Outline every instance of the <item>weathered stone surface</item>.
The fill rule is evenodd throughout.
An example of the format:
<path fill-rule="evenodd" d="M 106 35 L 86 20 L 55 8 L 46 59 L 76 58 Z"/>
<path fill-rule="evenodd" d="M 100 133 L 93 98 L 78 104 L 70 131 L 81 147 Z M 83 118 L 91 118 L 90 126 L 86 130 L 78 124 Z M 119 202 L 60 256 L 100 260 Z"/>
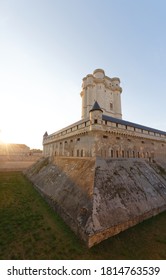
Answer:
<path fill-rule="evenodd" d="M 93 199 L 93 209 L 91 219 L 87 225 L 87 230 L 89 234 L 89 247 L 97 243 L 130 227 L 166 209 L 166 181 L 151 167 L 144 160 L 136 159 L 129 159 L 131 160 L 124 159 L 110 160 L 96 159 L 96 168 Z"/>
<path fill-rule="evenodd" d="M 122 119 L 121 104 L 121 94 L 122 90 L 120 86 L 120 78 L 109 78 L 102 69 L 96 69 L 93 74 L 89 74 L 85 77 L 83 79 L 81 95 L 82 101 L 82 120 L 65 127 L 60 130 L 50 134 L 46 132 L 43 136 L 43 154 L 46 158 L 48 156 L 91 157 L 100 156 L 106 158 L 140 158 L 147 159 L 150 161 L 161 159 L 166 161 L 166 132 L 128 121 Z"/>
<path fill-rule="evenodd" d="M 94 181 L 95 165 L 95 160 L 93 159 L 88 160 L 84 159 L 65 158 L 56 158 L 53 163 L 50 163 L 47 158 L 41 160 L 29 169 L 26 173 L 30 180 L 35 184 L 38 189 L 56 211 L 61 215 L 64 220 L 71 228 L 74 232 L 80 235 L 85 241 L 86 237 L 84 234 L 84 227 L 90 214 L 92 211 L 92 198 Z"/>
<path fill-rule="evenodd" d="M 81 158 L 57 157 L 51 162 L 45 158 L 40 161 L 26 171 L 26 174 L 51 205 L 62 217 L 75 233 L 79 235 L 87 244 L 90 247 L 109 237 L 114 235 L 162 211 L 166 210 L 166 180 L 164 177 L 165 167 L 160 162 L 160 166 L 156 163 L 150 165 L 142 159 L 114 159 L 92 158 Z"/>

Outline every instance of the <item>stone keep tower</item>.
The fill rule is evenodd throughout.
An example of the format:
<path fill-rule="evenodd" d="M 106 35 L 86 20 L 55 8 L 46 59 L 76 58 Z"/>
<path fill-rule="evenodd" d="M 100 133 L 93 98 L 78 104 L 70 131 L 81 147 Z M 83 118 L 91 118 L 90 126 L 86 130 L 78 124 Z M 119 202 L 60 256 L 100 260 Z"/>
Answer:
<path fill-rule="evenodd" d="M 100 69 L 96 69 L 93 73 L 94 74 L 89 74 L 85 77 L 83 79 L 81 95 L 82 99 L 82 119 L 88 118 L 89 116 L 89 112 L 92 108 L 94 104 L 95 101 L 97 101 L 102 110 L 104 115 L 110 116 L 115 118 L 122 119 L 121 104 L 121 95 L 122 89 L 120 86 L 120 79 L 115 77 L 114 78 L 110 78 L 106 76 L 104 70 Z"/>

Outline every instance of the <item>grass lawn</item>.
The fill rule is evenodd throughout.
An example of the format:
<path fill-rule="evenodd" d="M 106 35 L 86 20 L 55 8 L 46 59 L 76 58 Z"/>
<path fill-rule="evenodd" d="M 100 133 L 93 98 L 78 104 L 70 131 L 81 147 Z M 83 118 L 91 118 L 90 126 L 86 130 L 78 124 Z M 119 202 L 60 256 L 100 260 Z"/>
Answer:
<path fill-rule="evenodd" d="M 21 172 L 0 172 L 0 260 L 17 259 L 76 259 L 151 259 L 166 259 L 166 212 L 162 213 L 157 216 L 152 218 L 101 243 L 89 249 L 84 245 L 64 223 L 60 217 L 54 212 L 40 196 L 31 183 L 23 176 Z"/>

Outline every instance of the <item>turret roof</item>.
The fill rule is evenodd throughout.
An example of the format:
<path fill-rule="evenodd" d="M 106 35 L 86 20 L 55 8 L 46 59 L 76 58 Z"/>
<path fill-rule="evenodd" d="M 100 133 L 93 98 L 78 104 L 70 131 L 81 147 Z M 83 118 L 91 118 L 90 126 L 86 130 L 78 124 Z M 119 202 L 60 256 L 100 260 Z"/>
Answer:
<path fill-rule="evenodd" d="M 47 130 L 44 135 L 43 136 L 43 137 L 47 137 L 48 135 Z"/>
<path fill-rule="evenodd" d="M 99 105 L 97 101 L 96 100 L 91 110 L 89 111 L 91 112 L 97 110 L 101 111 L 102 113 L 103 111 Z"/>

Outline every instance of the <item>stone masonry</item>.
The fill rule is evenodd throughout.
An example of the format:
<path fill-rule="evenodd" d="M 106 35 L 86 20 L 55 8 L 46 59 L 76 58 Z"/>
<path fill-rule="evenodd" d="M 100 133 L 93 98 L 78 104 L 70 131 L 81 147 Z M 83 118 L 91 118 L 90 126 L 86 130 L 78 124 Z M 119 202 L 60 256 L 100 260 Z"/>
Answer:
<path fill-rule="evenodd" d="M 93 158 L 55 157 L 53 161 L 48 158 L 44 158 L 25 171 L 29 179 L 33 182 L 37 189 L 53 208 L 79 237 L 84 240 L 88 247 L 91 247 L 105 239 L 117 234 L 122 231 L 132 226 L 165 210 L 166 210 L 166 177 L 166 169 L 156 163 L 151 163 L 151 167 L 144 159 L 115 159 Z"/>
<path fill-rule="evenodd" d="M 161 212 L 166 210 L 166 132 L 127 121 L 122 119 L 121 104 L 121 90 L 119 78 L 111 78 L 107 77 L 102 69 L 96 69 L 93 73 L 86 76 L 83 80 L 81 95 L 82 99 L 82 119 L 79 121 L 50 135 L 46 132 L 43 137 L 43 158 L 27 170 L 26 174 L 36 187 L 41 194 L 60 215 L 64 220 L 77 235 L 86 242 L 87 246 L 90 247 L 136 224 Z"/>
<path fill-rule="evenodd" d="M 89 157 L 100 156 L 106 158 L 145 158 L 152 160 L 159 158 L 166 159 L 166 132 L 120 119 L 122 118 L 121 109 L 121 101 L 120 97 L 122 91 L 119 78 L 108 78 L 102 69 L 98 69 L 94 71 L 93 75 L 88 75 L 83 80 L 83 84 L 81 93 L 82 99 L 82 120 L 79 121 L 61 130 L 49 135 L 46 132 L 43 137 L 43 152 L 44 156 L 59 156 L 82 157 Z"/>

